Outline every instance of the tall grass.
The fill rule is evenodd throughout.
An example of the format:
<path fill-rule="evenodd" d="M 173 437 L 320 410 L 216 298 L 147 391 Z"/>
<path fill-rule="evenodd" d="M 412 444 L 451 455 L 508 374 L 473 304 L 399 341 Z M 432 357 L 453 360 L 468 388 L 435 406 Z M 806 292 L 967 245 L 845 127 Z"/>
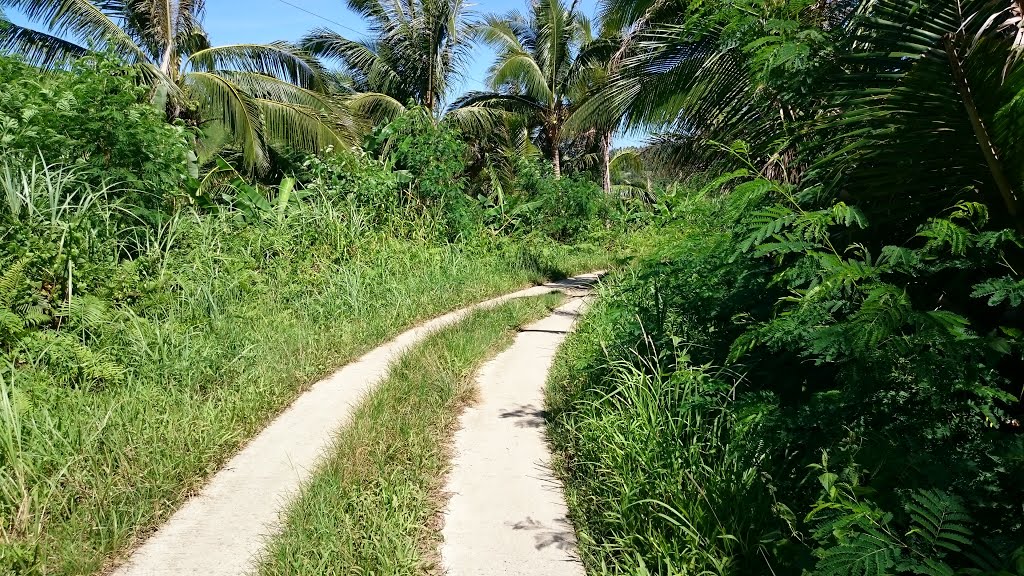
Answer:
<path fill-rule="evenodd" d="M 756 490 L 757 469 L 735 441 L 745 427 L 728 407 L 733 390 L 712 367 L 689 365 L 684 349 L 663 352 L 674 357 L 671 370 L 660 367 L 657 357 L 618 347 L 614 333 L 623 328 L 620 322 L 621 303 L 614 292 L 606 294 L 561 348 L 550 376 L 547 397 L 551 435 L 557 453 L 556 469 L 564 480 L 571 517 L 578 531 L 582 556 L 591 574 L 668 574 L 695 575 L 741 573 L 733 563 L 739 553 L 758 549 L 761 534 L 753 530 L 766 505 Z"/>
<path fill-rule="evenodd" d="M 9 324 L 0 331 L 0 373 L 4 374 L 0 406 L 0 574 L 84 574 L 98 571 L 164 520 L 245 442 L 310 383 L 419 320 L 545 278 L 556 255 L 539 255 L 514 242 L 482 238 L 456 245 L 429 239 L 397 238 L 365 225 L 354 208 L 309 200 L 276 217 L 251 221 L 228 207 L 206 214 L 185 210 L 165 218 L 104 202 L 85 203 L 50 198 L 49 185 L 63 176 L 44 172 L 34 181 L 23 172 L 9 183 L 2 233 L 31 241 L 35 253 L 17 249 L 0 254 L 0 277 L 13 277 L 11 298 L 0 297 Z M 602 266 L 608 256 L 594 250 L 574 255 L 572 266 Z M 41 206 L 75 207 L 43 220 Z M 76 187 L 75 196 L 83 199 L 94 192 Z"/>

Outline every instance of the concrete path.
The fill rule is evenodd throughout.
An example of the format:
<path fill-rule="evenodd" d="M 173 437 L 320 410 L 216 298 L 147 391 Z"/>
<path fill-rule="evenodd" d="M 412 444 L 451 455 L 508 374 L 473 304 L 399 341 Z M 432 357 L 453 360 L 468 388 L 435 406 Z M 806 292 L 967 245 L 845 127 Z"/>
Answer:
<path fill-rule="evenodd" d="M 402 334 L 312 386 L 224 466 L 197 496 L 188 501 L 113 574 L 117 576 L 193 575 L 210 576 L 240 576 L 255 570 L 259 553 L 267 538 L 279 531 L 279 513 L 313 472 L 338 431 L 344 426 L 356 404 L 387 375 L 390 366 L 406 350 L 433 332 L 457 322 L 476 309 L 492 307 L 512 299 L 539 295 L 556 290 L 576 292 L 598 278 L 592 274 L 523 290 L 486 301 L 431 320 Z"/>
<path fill-rule="evenodd" d="M 479 402 L 464 412 L 454 443 L 455 454 L 446 488 L 451 497 L 444 516 L 442 563 L 448 576 L 583 576 L 584 570 L 577 557 L 574 529 L 566 517 L 567 511 L 561 484 L 549 470 L 550 454 L 544 435 L 544 387 L 554 354 L 586 304 L 584 298 L 576 298 L 545 319 L 523 329 L 510 348 L 482 367 L 478 376 Z"/>

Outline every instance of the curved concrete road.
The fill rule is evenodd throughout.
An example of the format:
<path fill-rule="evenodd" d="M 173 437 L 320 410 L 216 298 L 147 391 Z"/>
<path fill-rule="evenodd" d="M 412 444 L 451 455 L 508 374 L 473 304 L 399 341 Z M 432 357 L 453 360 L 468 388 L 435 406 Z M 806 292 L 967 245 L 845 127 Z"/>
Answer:
<path fill-rule="evenodd" d="M 311 387 L 227 463 L 208 483 L 199 495 L 189 500 L 151 537 L 135 550 L 124 564 L 112 573 L 116 576 L 240 576 L 255 570 L 260 552 L 267 538 L 279 530 L 279 513 L 312 474 L 337 432 L 346 424 L 355 405 L 387 375 L 390 365 L 406 350 L 437 330 L 455 323 L 476 309 L 493 307 L 511 299 L 541 295 L 558 289 L 572 294 L 597 281 L 597 274 L 589 274 L 512 293 L 441 316 L 403 333 Z"/>
<path fill-rule="evenodd" d="M 442 563 L 448 576 L 583 576 L 584 570 L 577 557 L 574 527 L 568 521 L 562 486 L 549 470 L 550 454 L 544 435 L 544 387 L 555 352 L 586 305 L 584 298 L 576 298 L 545 319 L 523 329 L 510 348 L 482 367 L 478 375 L 479 402 L 464 411 L 454 443 L 454 457 L 446 488 L 450 498 L 444 517 Z"/>

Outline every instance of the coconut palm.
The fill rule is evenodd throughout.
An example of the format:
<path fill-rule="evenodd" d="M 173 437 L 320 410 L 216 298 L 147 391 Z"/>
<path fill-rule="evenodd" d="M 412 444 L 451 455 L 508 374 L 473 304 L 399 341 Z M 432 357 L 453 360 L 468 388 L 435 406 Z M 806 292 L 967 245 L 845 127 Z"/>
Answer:
<path fill-rule="evenodd" d="M 328 145 L 338 145 L 354 141 L 354 129 L 343 110 L 320 91 L 324 83 L 322 67 L 310 56 L 287 42 L 212 46 L 201 24 L 204 6 L 201 0 L 0 0 L 0 6 L 18 10 L 47 29 L 47 33 L 4 21 L 0 27 L 0 51 L 20 54 L 29 62 L 44 68 L 59 68 L 91 50 L 110 51 L 142 71 L 142 77 L 150 84 L 155 101 L 165 104 L 169 121 L 180 119 L 221 123 L 242 151 L 246 167 L 262 170 L 269 166 L 268 146 L 279 142 L 316 153 Z"/>
<path fill-rule="evenodd" d="M 907 3 L 896 0 L 824 0 L 809 6 L 807 2 L 754 3 L 739 10 L 728 3 L 698 3 L 670 13 L 628 11 L 637 21 L 625 26 L 634 32 L 613 78 L 575 115 L 573 122 L 588 124 L 618 115 L 628 125 L 663 131 L 662 150 L 675 149 L 675 161 L 707 166 L 710 157 L 727 158 L 714 143 L 746 142 L 744 149 L 772 177 L 802 184 L 824 203 L 839 196 L 859 203 L 869 214 L 876 230 L 910 235 L 922 221 L 965 199 L 986 202 L 1002 225 L 1022 226 L 1024 219 L 1018 198 L 1024 178 L 1024 145 L 1021 140 L 1024 94 L 1024 28 L 1019 0 L 972 0 Z M 606 10 L 621 9 L 629 3 L 609 0 Z"/>
<path fill-rule="evenodd" d="M 351 40 L 327 28 L 315 29 L 301 41 L 301 45 L 312 54 L 324 59 L 338 61 L 349 78 L 351 91 L 348 101 L 353 110 L 363 113 L 375 122 L 385 122 L 393 118 L 411 102 L 435 114 L 446 97 L 454 80 L 464 67 L 468 53 L 467 7 L 462 0 L 402 0 L 394 2 L 379 0 L 347 0 L 348 7 L 368 20 L 371 40 Z"/>
<path fill-rule="evenodd" d="M 593 126 L 569 132 L 564 127 L 593 86 L 598 75 L 603 71 L 610 44 L 605 39 L 594 41 L 589 21 L 576 11 L 575 4 L 567 7 L 558 0 L 540 0 L 532 4 L 528 14 L 513 12 L 503 16 L 488 16 L 475 29 L 476 37 L 497 49 L 497 59 L 489 71 L 490 90 L 470 92 L 453 103 L 453 110 L 488 109 L 520 114 L 531 120 L 538 130 L 538 143 L 551 159 L 556 178 L 561 176 L 564 146 L 574 137 L 591 130 Z"/>

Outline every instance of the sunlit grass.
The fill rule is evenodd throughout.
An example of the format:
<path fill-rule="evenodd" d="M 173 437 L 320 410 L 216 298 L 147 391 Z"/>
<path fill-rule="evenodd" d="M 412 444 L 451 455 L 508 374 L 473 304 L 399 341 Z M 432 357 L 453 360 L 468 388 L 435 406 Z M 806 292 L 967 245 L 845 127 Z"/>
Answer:
<path fill-rule="evenodd" d="M 434 556 L 439 535 L 436 524 L 443 499 L 438 493 L 447 464 L 446 449 L 461 409 L 474 395 L 473 377 L 477 367 L 501 348 L 510 344 L 516 328 L 545 314 L 563 298 L 559 293 L 542 297 L 513 301 L 492 310 L 478 311 L 465 320 L 431 336 L 397 362 L 389 377 L 364 401 L 337 440 L 328 461 L 288 511 L 285 530 L 267 549 L 261 575 L 381 574 L 425 574 L 436 568 Z"/>
<path fill-rule="evenodd" d="M 236 243 L 217 231 L 189 230 L 202 238 L 191 252 L 170 254 L 164 264 L 171 289 L 152 293 L 144 316 L 127 309 L 115 309 L 89 339 L 90 347 L 124 366 L 121 382 L 83 388 L 52 386 L 33 366 L 4 367 L 5 394 L 15 408 L 7 411 L 4 473 L 0 478 L 4 522 L 0 527 L 0 566 L 18 573 L 79 574 L 96 572 L 162 522 L 250 437 L 311 383 L 419 320 L 543 279 L 544 274 L 520 258 L 515 248 L 477 248 L 368 237 L 356 256 L 339 262 L 329 258 L 292 261 L 271 253 L 273 238 L 247 248 L 258 255 L 240 255 Z M 251 268 L 253 260 L 263 260 L 263 268 Z"/>

